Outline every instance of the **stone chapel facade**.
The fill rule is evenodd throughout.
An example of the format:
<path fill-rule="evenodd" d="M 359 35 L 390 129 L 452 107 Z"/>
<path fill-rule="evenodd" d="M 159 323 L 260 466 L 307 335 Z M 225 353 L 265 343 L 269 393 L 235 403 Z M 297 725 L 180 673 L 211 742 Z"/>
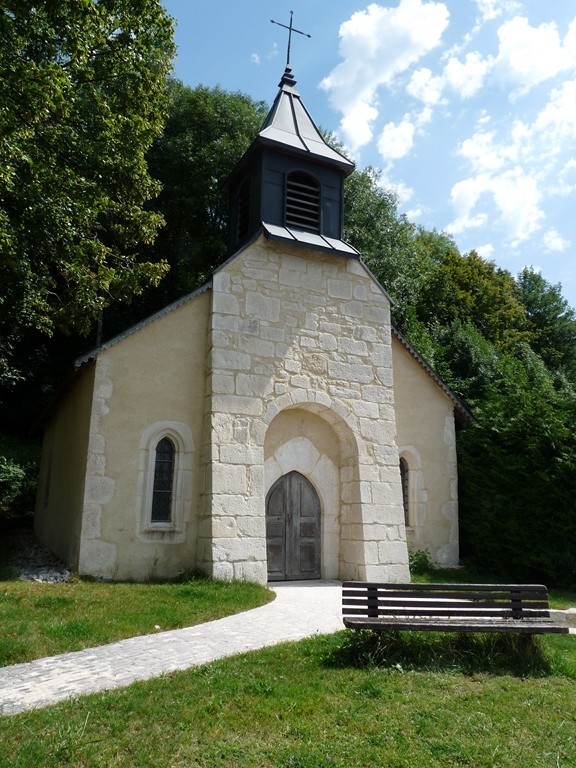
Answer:
<path fill-rule="evenodd" d="M 466 409 L 390 324 L 390 298 L 351 247 L 342 241 L 342 185 L 353 164 L 326 145 L 300 99 L 290 69 L 285 70 L 276 100 L 262 129 L 230 178 L 230 256 L 205 286 L 77 360 L 75 378 L 47 421 L 35 521 L 38 538 L 80 573 L 104 578 L 146 580 L 200 568 L 216 578 L 254 581 L 312 579 L 409 580 L 408 547 L 426 550 L 438 564 L 458 564 L 456 423 L 467 419 Z"/>

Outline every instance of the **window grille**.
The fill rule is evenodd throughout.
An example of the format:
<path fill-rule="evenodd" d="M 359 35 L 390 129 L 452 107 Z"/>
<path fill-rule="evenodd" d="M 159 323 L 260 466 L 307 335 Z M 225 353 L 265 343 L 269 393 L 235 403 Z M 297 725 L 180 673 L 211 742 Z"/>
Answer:
<path fill-rule="evenodd" d="M 156 451 L 152 500 L 151 523 L 170 523 L 172 519 L 172 503 L 175 456 L 175 446 L 169 438 L 165 437 L 159 441 Z"/>
<path fill-rule="evenodd" d="M 294 172 L 288 175 L 286 184 L 285 215 L 286 226 L 315 233 L 320 233 L 320 184 L 311 176 L 302 172 Z"/>

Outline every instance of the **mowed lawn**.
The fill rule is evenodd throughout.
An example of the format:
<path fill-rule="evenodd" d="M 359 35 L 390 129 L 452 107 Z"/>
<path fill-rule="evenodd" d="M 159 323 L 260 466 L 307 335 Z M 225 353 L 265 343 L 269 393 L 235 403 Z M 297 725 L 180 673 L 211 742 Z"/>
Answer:
<path fill-rule="evenodd" d="M 573 768 L 576 764 L 576 636 L 545 636 L 532 640 L 504 635 L 473 636 L 427 633 L 377 634 L 345 632 L 262 650 L 107 693 L 82 698 L 43 709 L 0 718 L 0 768 L 103 767 L 148 768 L 350 768 L 354 767 L 427 768 L 462 766 L 501 768 Z M 156 584 L 114 584 L 75 579 L 65 584 L 40 584 L 7 578 L 0 582 L 1 660 L 6 664 L 209 620 L 265 603 L 273 596 L 267 589 L 248 584 L 220 583 L 190 576 L 176 582 Z M 573 603 L 574 594 L 562 594 L 559 603 Z"/>
<path fill-rule="evenodd" d="M 125 688 L 14 716 L 0 718 L 1 768 L 103 768 L 354 768 L 440 768 L 448 765 L 478 768 L 573 768 L 576 764 L 576 636 L 544 637 L 529 647 L 509 636 L 456 636 L 409 633 L 385 636 L 378 641 L 345 630 L 336 634 L 265 649 Z"/>
<path fill-rule="evenodd" d="M 67 582 L 57 584 L 18 580 L 5 571 L 0 583 L 0 666 L 8 665 L 103 644 L 130 637 L 194 625 L 259 606 L 273 599 L 273 592 L 255 584 L 216 582 L 190 575 L 171 582 L 139 584 L 133 583 L 110 583 L 74 578 Z"/>

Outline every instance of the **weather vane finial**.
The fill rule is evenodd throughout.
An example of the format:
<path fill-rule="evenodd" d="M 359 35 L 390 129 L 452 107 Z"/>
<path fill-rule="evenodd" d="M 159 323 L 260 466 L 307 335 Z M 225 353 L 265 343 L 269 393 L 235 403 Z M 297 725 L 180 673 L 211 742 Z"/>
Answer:
<path fill-rule="evenodd" d="M 270 22 L 289 30 L 288 44 L 287 55 L 286 67 L 288 68 L 290 65 L 290 58 L 291 46 L 292 32 L 296 32 L 309 38 L 311 38 L 311 35 L 296 29 L 293 26 L 293 11 L 290 11 L 290 22 L 289 26 L 273 20 Z"/>

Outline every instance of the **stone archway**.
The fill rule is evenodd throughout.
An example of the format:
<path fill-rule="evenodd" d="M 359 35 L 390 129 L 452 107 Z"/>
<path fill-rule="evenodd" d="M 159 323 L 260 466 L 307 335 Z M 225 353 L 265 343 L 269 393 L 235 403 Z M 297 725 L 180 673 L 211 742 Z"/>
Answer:
<path fill-rule="evenodd" d="M 347 468 L 341 436 L 336 431 L 333 424 L 322 418 L 323 414 L 315 413 L 306 407 L 293 407 L 281 411 L 270 424 L 266 435 L 264 472 L 265 490 L 267 501 L 274 486 L 282 477 L 294 472 L 304 477 L 318 497 L 320 510 L 320 533 L 319 555 L 320 577 L 326 579 L 340 578 L 342 548 L 341 539 L 343 527 L 347 529 L 350 506 L 342 501 L 343 488 L 347 486 L 347 476 L 354 471 Z"/>

